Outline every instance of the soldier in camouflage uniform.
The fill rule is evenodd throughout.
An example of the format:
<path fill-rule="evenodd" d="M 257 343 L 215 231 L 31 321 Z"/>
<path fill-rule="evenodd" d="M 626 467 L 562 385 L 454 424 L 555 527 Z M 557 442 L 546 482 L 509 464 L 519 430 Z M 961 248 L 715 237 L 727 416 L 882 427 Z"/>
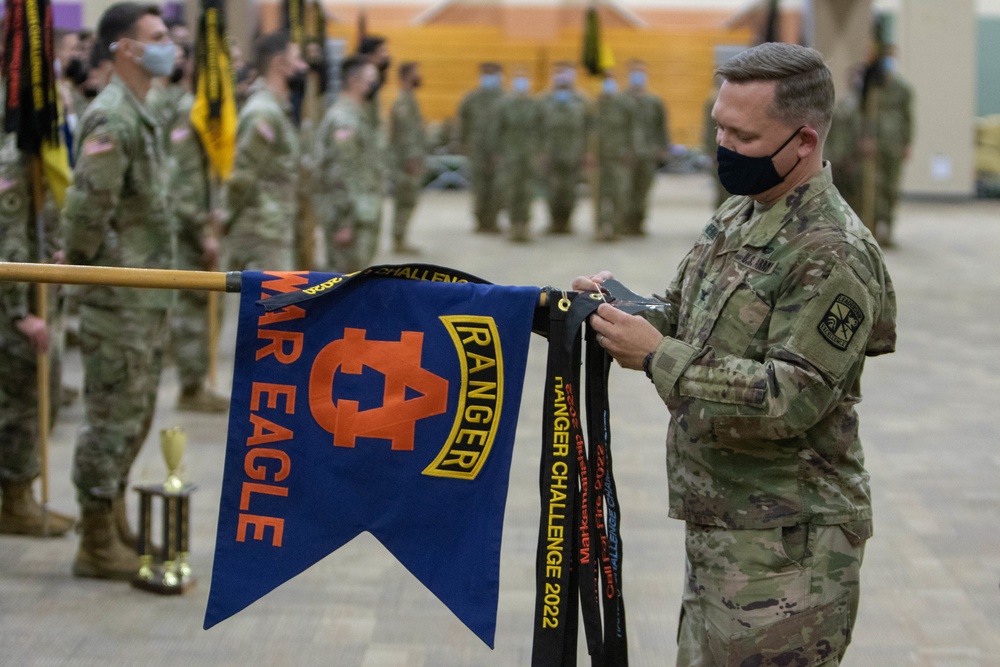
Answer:
<path fill-rule="evenodd" d="M 476 220 L 476 233 L 499 233 L 497 219 L 501 206 L 500 186 L 497 180 L 497 165 L 499 150 L 496 131 L 496 120 L 497 104 L 503 95 L 502 84 L 502 67 L 496 63 L 481 63 L 480 68 L 480 87 L 467 94 L 462 100 L 457 113 L 457 129 L 462 153 L 468 158 L 471 174 L 474 212 Z"/>
<path fill-rule="evenodd" d="M 540 171 L 544 178 L 551 222 L 548 232 L 552 234 L 566 234 L 571 232 L 571 219 L 577 197 L 576 191 L 580 180 L 587 143 L 587 101 L 574 89 L 575 67 L 571 62 L 559 62 L 553 78 L 553 90 L 543 98 L 540 104 Z"/>
<path fill-rule="evenodd" d="M 631 171 L 634 167 L 636 157 L 636 135 L 634 107 L 629 98 L 619 92 L 613 73 L 609 71 L 605 75 L 601 93 L 592 105 L 590 125 L 592 149 L 595 155 L 597 174 L 596 236 L 597 241 L 610 241 L 623 234 L 630 209 L 631 181 Z"/>
<path fill-rule="evenodd" d="M 81 119 L 73 186 L 69 189 L 62 220 L 66 254 L 69 263 L 150 268 L 171 268 L 173 261 L 165 178 L 166 169 L 158 127 L 143 103 L 153 78 L 169 73 L 174 61 L 174 47 L 155 6 L 121 3 L 111 6 L 101 18 L 98 31 L 100 41 L 112 54 L 116 74 Z M 84 370 L 84 422 L 79 431 L 73 460 L 73 478 L 82 512 L 82 534 L 73 570 L 78 577 L 132 578 L 139 564 L 129 532 L 123 505 L 130 469 L 146 437 L 153 418 L 172 294 L 168 291 L 90 285 L 80 290 L 80 344 Z"/>
<path fill-rule="evenodd" d="M 394 207 L 392 232 L 394 253 L 417 253 L 417 249 L 409 245 L 406 239 L 408 226 L 417 202 L 425 169 L 426 143 L 423 119 L 414 92 L 422 83 L 418 62 L 405 62 L 398 69 L 400 92 L 392 107 L 390 118 L 389 145 L 391 151 Z"/>
<path fill-rule="evenodd" d="M 670 307 L 646 320 L 601 304 L 592 321 L 599 343 L 625 367 L 644 370 L 672 415 L 666 441 L 670 515 L 686 522 L 687 586 L 682 602 L 677 665 L 685 667 L 740 665 L 839 665 L 850 641 L 859 598 L 859 576 L 866 540 L 872 533 L 870 492 L 854 405 L 860 400 L 860 376 L 866 358 L 895 350 L 895 295 L 880 251 L 873 238 L 832 186 L 830 168 L 822 162 L 823 138 L 829 126 L 833 104 L 832 78 L 817 51 L 789 44 L 767 43 L 739 54 L 719 68 L 724 79 L 713 115 L 718 124 L 720 175 L 728 190 L 738 193 L 715 213 L 662 299 Z M 575 289 L 591 289 L 611 276 L 607 272 L 573 281 Z"/>
<path fill-rule="evenodd" d="M 874 157 L 876 175 L 875 179 L 874 226 L 876 237 L 883 246 L 892 246 L 892 232 L 902 175 L 903 162 L 909 157 L 914 128 L 913 117 L 913 95 L 911 87 L 896 71 L 895 58 L 891 53 L 869 67 L 870 79 L 862 90 L 860 104 L 861 118 L 861 153 L 863 158 Z"/>
<path fill-rule="evenodd" d="M 714 209 L 718 209 L 729 196 L 729 194 L 722 185 L 718 176 L 716 156 L 717 147 L 716 138 L 716 128 L 712 113 L 719 92 L 719 82 L 716 80 L 703 108 L 703 131 L 702 144 L 705 154 L 709 157 L 711 164 L 710 174 L 712 181 L 714 197 Z"/>
<path fill-rule="evenodd" d="M 629 62 L 629 88 L 627 94 L 633 103 L 635 123 L 636 141 L 635 165 L 632 171 L 630 205 L 623 231 L 626 235 L 639 236 L 645 235 L 645 223 L 648 197 L 657 171 L 669 159 L 669 131 L 667 110 L 662 99 L 648 91 L 646 65 L 642 60 L 634 59 Z"/>
<path fill-rule="evenodd" d="M 863 162 L 860 151 L 861 118 L 858 95 L 852 91 L 835 103 L 831 127 L 824 149 L 824 158 L 830 162 L 835 185 L 845 200 L 857 214 L 861 215 L 862 203 Z"/>
<path fill-rule="evenodd" d="M 510 239 L 515 242 L 529 242 L 530 211 L 535 191 L 534 171 L 539 140 L 540 118 L 538 102 L 530 96 L 530 81 L 525 70 L 515 71 L 511 91 L 498 102 L 496 132 L 500 148 L 500 161 L 498 179 L 501 184 L 510 223 Z"/>
<path fill-rule="evenodd" d="M 319 129 L 316 151 L 317 210 L 327 241 L 327 269 L 343 273 L 355 272 L 370 265 L 378 247 L 385 177 L 377 130 L 365 110 L 365 104 L 376 89 L 379 74 L 373 64 L 357 57 L 350 57 L 343 62 L 341 69 L 342 90 L 335 104 L 327 111 Z"/>
<path fill-rule="evenodd" d="M 72 527 L 74 519 L 44 508 L 37 502 L 32 489 L 33 480 L 40 475 L 38 394 L 37 387 L 37 356 L 39 352 L 50 352 L 50 396 L 58 397 L 60 374 L 53 327 L 33 312 L 34 301 L 31 286 L 25 283 L 0 282 L 0 533 L 45 537 L 62 535 Z M 22 156 L 16 147 L 15 135 L 5 135 L 0 146 L 0 261 L 27 262 L 37 260 L 37 235 L 31 210 L 27 170 Z M 48 253 L 57 259 L 62 253 L 56 249 L 59 235 L 52 230 L 45 230 Z M 49 297 L 49 322 L 53 322 L 58 308 L 57 300 Z M 59 401 L 52 401 L 53 419 Z"/>
<path fill-rule="evenodd" d="M 219 250 L 218 235 L 222 213 L 214 209 L 208 159 L 198 134 L 193 127 L 190 116 L 195 97 L 191 91 L 193 66 L 190 47 L 185 47 L 185 59 L 180 63 L 181 77 L 166 87 L 154 88 L 147 99 L 150 112 L 162 119 L 162 131 L 167 149 L 170 208 L 176 242 L 176 268 L 184 270 L 217 270 Z M 176 362 L 180 387 L 177 409 L 197 412 L 220 413 L 228 410 L 230 400 L 206 387 L 209 359 L 210 333 L 208 329 L 208 312 L 210 293 L 203 290 L 180 290 L 171 313 L 171 331 L 176 352 Z M 174 87 L 184 92 L 179 97 L 168 92 Z M 220 322 L 222 299 L 214 299 L 219 306 Z"/>
<path fill-rule="evenodd" d="M 290 119 L 289 81 L 305 71 L 306 65 L 301 56 L 299 45 L 289 40 L 287 33 L 277 32 L 261 36 L 255 44 L 256 65 L 261 75 L 239 115 L 236 153 L 233 170 L 225 189 L 226 231 L 225 245 L 230 269 L 284 271 L 293 269 L 298 209 L 299 172 L 301 155 L 297 132 Z"/>

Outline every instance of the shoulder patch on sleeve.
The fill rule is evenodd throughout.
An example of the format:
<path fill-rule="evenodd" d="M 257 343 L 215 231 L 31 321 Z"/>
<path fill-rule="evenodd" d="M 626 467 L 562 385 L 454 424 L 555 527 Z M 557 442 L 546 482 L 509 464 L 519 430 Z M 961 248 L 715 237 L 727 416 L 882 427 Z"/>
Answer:
<path fill-rule="evenodd" d="M 0 178 L 0 192 L 6 191 L 16 186 L 18 182 L 13 179 L 8 178 Z"/>
<path fill-rule="evenodd" d="M 820 333 L 826 341 L 839 350 L 846 350 L 855 334 L 865 320 L 865 316 L 860 306 L 849 297 L 843 294 L 838 294 L 829 307 L 817 326 Z"/>
<path fill-rule="evenodd" d="M 103 133 L 91 137 L 86 140 L 83 145 L 83 153 L 88 156 L 92 156 L 111 151 L 115 146 L 112 135 Z"/>
<path fill-rule="evenodd" d="M 354 136 L 355 132 L 354 128 L 350 127 L 342 127 L 335 130 L 334 137 L 337 142 L 340 142 L 349 140 Z"/>
<path fill-rule="evenodd" d="M 190 135 L 190 128 L 186 126 L 180 126 L 173 129 L 170 134 L 171 142 L 176 144 L 184 142 Z"/>
<path fill-rule="evenodd" d="M 258 121 L 255 127 L 258 134 L 268 143 L 273 143 L 276 137 L 275 129 L 266 121 Z"/>

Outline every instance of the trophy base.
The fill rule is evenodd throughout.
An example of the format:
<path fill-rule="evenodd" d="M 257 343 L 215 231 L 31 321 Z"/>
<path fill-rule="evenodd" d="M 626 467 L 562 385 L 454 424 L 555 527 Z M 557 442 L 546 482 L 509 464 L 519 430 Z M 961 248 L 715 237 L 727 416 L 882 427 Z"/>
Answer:
<path fill-rule="evenodd" d="M 161 595 L 182 595 L 195 586 L 197 580 L 193 578 L 173 585 L 166 585 L 160 581 L 152 580 L 137 577 L 132 580 L 131 585 L 136 588 Z"/>

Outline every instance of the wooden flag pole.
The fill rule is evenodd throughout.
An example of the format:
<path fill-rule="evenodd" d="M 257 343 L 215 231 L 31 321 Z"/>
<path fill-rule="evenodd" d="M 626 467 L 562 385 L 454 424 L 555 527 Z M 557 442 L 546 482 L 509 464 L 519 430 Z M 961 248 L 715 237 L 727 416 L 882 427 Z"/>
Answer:
<path fill-rule="evenodd" d="M 122 287 L 201 290 L 239 293 L 241 283 L 241 271 L 222 272 L 116 267 L 19 263 L 0 262 L 0 280 L 7 281 L 83 285 L 104 285 Z"/>
<path fill-rule="evenodd" d="M 47 511 L 49 499 L 48 441 L 51 409 L 50 374 L 50 357 L 47 349 L 36 354 L 36 371 L 38 406 L 38 438 L 41 473 L 41 503 L 43 510 L 43 532 L 47 532 Z M 44 193 L 43 167 L 40 156 L 33 156 L 30 161 L 32 194 L 32 208 L 36 225 L 36 234 L 37 254 L 40 264 L 32 265 L 41 268 L 45 266 L 46 257 L 45 226 L 43 217 Z M 48 325 L 48 289 L 46 284 L 38 282 L 35 289 L 36 303 L 36 314 Z M 55 341 L 50 337 L 50 345 Z"/>

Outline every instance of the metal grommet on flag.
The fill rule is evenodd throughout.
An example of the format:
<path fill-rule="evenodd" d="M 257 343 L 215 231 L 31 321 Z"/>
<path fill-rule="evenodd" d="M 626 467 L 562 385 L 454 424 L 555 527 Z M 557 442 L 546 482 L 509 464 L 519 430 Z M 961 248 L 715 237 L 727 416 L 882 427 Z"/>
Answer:
<path fill-rule="evenodd" d="M 581 613 L 592 665 L 627 666 L 627 647 L 624 605 L 621 590 L 621 562 L 620 510 L 611 465 L 609 404 L 606 390 L 611 359 L 599 344 L 594 332 L 587 326 L 585 403 L 580 403 L 581 326 L 603 300 L 563 294 L 557 300 L 554 292 L 549 299 L 549 345 L 543 415 L 540 479 L 541 516 L 536 561 L 536 597 L 532 667 L 568 667 L 576 665 L 578 618 Z M 581 417 L 586 417 L 586 439 Z"/>

